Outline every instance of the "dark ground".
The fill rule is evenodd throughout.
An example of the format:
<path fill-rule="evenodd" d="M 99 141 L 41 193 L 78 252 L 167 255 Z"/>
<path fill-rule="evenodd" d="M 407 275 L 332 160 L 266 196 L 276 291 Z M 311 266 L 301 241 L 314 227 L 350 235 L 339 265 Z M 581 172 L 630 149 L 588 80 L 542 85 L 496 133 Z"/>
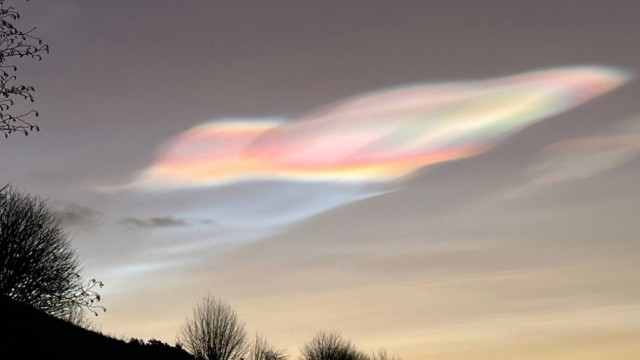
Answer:
<path fill-rule="evenodd" d="M 144 342 L 139 340 L 127 342 L 106 336 L 99 333 L 87 330 L 24 305 L 18 303 L 5 297 L 0 297 L 0 322 L 2 326 L 2 334 L 0 338 L 0 359 L 4 360 L 19 359 L 84 359 L 99 360 L 103 359 L 116 360 L 132 359 L 139 360 L 151 359 L 158 360 L 166 359 L 179 360 L 192 360 L 196 359 L 183 350 L 155 340 Z"/>

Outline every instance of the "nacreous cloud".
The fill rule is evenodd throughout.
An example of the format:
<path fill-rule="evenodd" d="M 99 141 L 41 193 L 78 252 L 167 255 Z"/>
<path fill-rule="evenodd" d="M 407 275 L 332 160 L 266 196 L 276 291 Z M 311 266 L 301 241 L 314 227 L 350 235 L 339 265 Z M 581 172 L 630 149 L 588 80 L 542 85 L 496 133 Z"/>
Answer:
<path fill-rule="evenodd" d="M 527 183 L 508 192 L 507 196 L 520 196 L 535 190 L 562 183 L 592 177 L 626 164 L 640 154 L 640 116 L 636 115 L 622 122 L 609 132 L 587 137 L 572 138 L 552 144 L 544 148 L 536 161 L 526 170 L 530 178 Z"/>
<path fill-rule="evenodd" d="M 154 163 L 142 171 L 132 183 L 118 188 L 122 192 L 113 203 L 113 214 L 121 214 L 127 208 L 127 217 L 134 219 L 158 219 L 169 215 L 176 219 L 213 219 L 214 226 L 175 226 L 154 234 L 154 246 L 170 253 L 189 252 L 206 244 L 226 246 L 262 239 L 284 231 L 291 225 L 335 208 L 381 194 L 389 189 L 381 185 L 399 180 L 429 165 L 471 157 L 486 152 L 507 136 L 535 123 L 570 109 L 618 87 L 630 77 L 624 72 L 614 68 L 594 66 L 578 66 L 538 71 L 490 80 L 408 86 L 355 97 L 311 113 L 296 120 L 266 119 L 209 122 L 189 129 L 162 146 Z M 137 231 L 153 231 L 153 227 L 137 226 Z"/>
<path fill-rule="evenodd" d="M 429 165 L 474 156 L 491 149 L 499 140 L 530 125 L 570 109 L 614 89 L 630 78 L 625 72 L 614 68 L 595 66 L 576 66 L 537 71 L 494 79 L 478 81 L 407 86 L 355 97 L 311 113 L 294 121 L 233 121 L 205 123 L 190 129 L 176 137 L 163 147 L 154 163 L 142 172 L 132 186 L 136 188 L 156 189 L 214 185 L 249 180 L 288 180 L 293 181 L 367 183 L 386 182 L 399 179 Z"/>

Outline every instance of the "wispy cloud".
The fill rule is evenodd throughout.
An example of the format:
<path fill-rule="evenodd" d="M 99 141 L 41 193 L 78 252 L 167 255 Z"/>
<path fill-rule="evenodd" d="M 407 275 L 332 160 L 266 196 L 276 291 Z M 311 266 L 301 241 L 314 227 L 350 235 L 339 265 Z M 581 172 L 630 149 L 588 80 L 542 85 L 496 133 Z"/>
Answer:
<path fill-rule="evenodd" d="M 102 213 L 94 209 L 76 204 L 71 202 L 64 203 L 59 203 L 54 205 L 56 215 L 64 226 L 75 227 L 92 227 L 98 225 L 100 222 L 102 217 Z"/>
<path fill-rule="evenodd" d="M 591 136 L 572 138 L 551 144 L 543 149 L 534 163 L 525 170 L 529 177 L 525 184 L 509 191 L 507 195 L 514 196 L 524 195 L 529 192 L 566 182 L 589 178 L 614 169 L 627 163 L 640 154 L 640 114 L 623 121 L 609 131 Z"/>
<path fill-rule="evenodd" d="M 130 199 L 135 197 L 145 204 L 132 211 L 132 217 L 121 220 L 121 224 L 140 228 L 183 227 L 190 224 L 185 218 L 214 218 L 217 223 L 216 229 L 230 239 L 263 238 L 281 231 L 288 226 L 329 210 L 386 192 L 384 185 L 398 182 L 419 170 L 432 165 L 477 156 L 497 146 L 501 140 L 529 126 L 575 107 L 612 90 L 626 82 L 630 75 L 620 69 L 597 66 L 576 66 L 536 71 L 488 80 L 406 86 L 353 97 L 291 121 L 271 118 L 215 121 L 193 127 L 162 146 L 155 161 L 140 172 L 133 182 L 119 189 Z M 180 217 L 156 217 L 159 211 Z"/>
<path fill-rule="evenodd" d="M 507 136 L 535 123 L 561 113 L 614 89 L 626 81 L 629 75 L 619 69 L 593 66 L 577 66 L 543 70 L 488 80 L 407 86 L 354 97 L 291 121 L 268 119 L 259 121 L 255 119 L 216 121 L 200 125 L 186 131 L 163 146 L 156 161 L 141 173 L 132 186 L 144 189 L 180 188 L 261 179 L 296 181 L 363 182 L 385 182 L 399 179 L 429 165 L 471 157 L 486 152 Z"/>
<path fill-rule="evenodd" d="M 178 218 L 168 217 L 152 217 L 143 219 L 130 217 L 121 219 L 119 223 L 126 226 L 141 228 L 156 228 L 175 227 L 188 226 L 189 224 L 186 220 Z"/>

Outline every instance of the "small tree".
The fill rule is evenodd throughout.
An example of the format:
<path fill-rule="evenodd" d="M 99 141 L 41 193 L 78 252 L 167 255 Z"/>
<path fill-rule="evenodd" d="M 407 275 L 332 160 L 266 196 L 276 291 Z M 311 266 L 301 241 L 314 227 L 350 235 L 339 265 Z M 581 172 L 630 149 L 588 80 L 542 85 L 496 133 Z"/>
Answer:
<path fill-rule="evenodd" d="M 17 67 L 13 61 L 17 58 L 29 58 L 41 60 L 42 54 L 50 52 L 48 46 L 39 38 L 32 35 L 33 29 L 25 31 L 19 29 L 13 24 L 21 16 L 13 7 L 5 5 L 5 0 L 0 0 L 0 132 L 6 137 L 13 132 L 21 132 L 27 135 L 31 131 L 38 131 L 39 127 L 29 122 L 29 118 L 33 115 L 38 116 L 38 112 L 34 110 L 16 113 L 11 112 L 11 108 L 16 104 L 16 99 L 33 102 L 34 87 L 29 85 L 15 84 Z"/>
<path fill-rule="evenodd" d="M 373 352 L 370 358 L 372 360 L 401 360 L 400 358 L 394 355 L 390 355 L 386 350 L 382 349 L 376 352 Z"/>
<path fill-rule="evenodd" d="M 275 349 L 272 345 L 268 343 L 266 339 L 257 334 L 249 352 L 248 360 L 284 360 L 288 359 L 288 357 L 283 350 L 279 350 Z"/>
<path fill-rule="evenodd" d="M 87 309 L 97 314 L 94 310 L 105 308 L 98 305 L 100 297 L 94 288 L 102 287 L 102 283 L 94 279 L 84 284 L 79 274 L 79 262 L 66 233 L 62 229 L 59 221 L 43 199 L 18 192 L 10 187 L 6 186 L 0 190 L 0 294 L 60 318 L 73 319 L 77 317 L 79 309 Z"/>
<path fill-rule="evenodd" d="M 190 352 L 194 355 L 209 360 L 239 360 L 245 355 L 247 348 L 247 337 L 244 323 L 240 322 L 234 310 L 226 303 L 209 295 L 205 295 L 194 308 L 191 319 L 188 319 L 178 335 L 178 341 Z"/>
<path fill-rule="evenodd" d="M 305 344 L 301 350 L 301 358 L 304 360 L 368 360 L 368 356 L 356 349 L 350 340 L 345 339 L 337 333 L 322 331 L 315 335 L 313 339 Z"/>

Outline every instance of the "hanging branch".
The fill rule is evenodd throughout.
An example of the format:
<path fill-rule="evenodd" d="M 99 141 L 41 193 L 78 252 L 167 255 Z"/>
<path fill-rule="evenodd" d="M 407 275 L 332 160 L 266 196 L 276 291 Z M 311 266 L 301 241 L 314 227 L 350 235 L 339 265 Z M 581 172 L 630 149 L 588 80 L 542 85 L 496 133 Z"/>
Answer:
<path fill-rule="evenodd" d="M 18 69 L 13 61 L 22 58 L 28 58 L 42 60 L 42 55 L 49 52 L 49 47 L 39 38 L 31 34 L 35 28 L 25 31 L 19 29 L 12 23 L 20 18 L 20 14 L 11 6 L 5 6 L 5 0 L 0 0 L 0 132 L 6 137 L 13 133 L 20 132 L 26 135 L 33 131 L 39 131 L 39 127 L 29 121 L 32 117 L 36 117 L 40 114 L 35 110 L 24 112 L 15 113 L 11 111 L 13 106 L 19 101 L 34 102 L 34 87 L 29 85 L 16 84 L 17 79 L 16 74 Z"/>

